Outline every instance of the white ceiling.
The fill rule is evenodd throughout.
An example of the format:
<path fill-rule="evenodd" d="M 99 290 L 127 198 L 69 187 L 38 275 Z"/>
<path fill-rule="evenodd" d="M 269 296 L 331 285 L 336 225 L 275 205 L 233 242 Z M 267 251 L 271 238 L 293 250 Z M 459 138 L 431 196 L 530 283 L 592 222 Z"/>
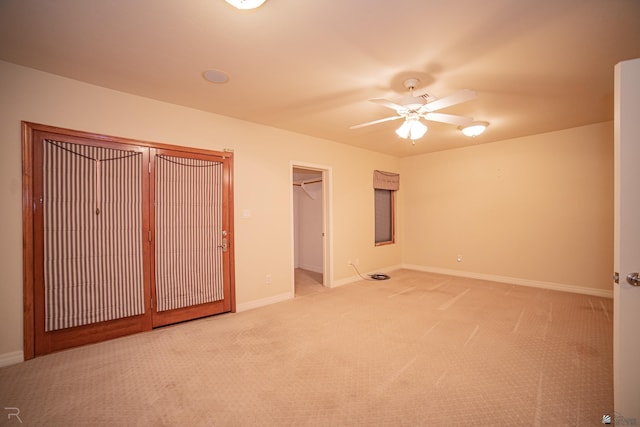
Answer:
<path fill-rule="evenodd" d="M 0 59 L 109 88 L 399 156 L 405 156 L 569 128 L 613 119 L 613 67 L 622 60 L 640 57 L 640 0 L 347 0 L 268 0 L 262 8 L 252 11 L 237 11 L 221 0 L 0 0 Z M 464 137 L 455 126 L 429 122 L 429 132 L 414 145 L 395 136 L 397 120 L 352 131 L 349 126 L 393 115 L 393 111 L 367 101 L 372 98 L 398 97 L 406 93 L 401 83 L 408 77 L 417 77 L 433 96 L 442 98 L 468 87 L 479 94 L 476 100 L 441 110 L 446 113 L 466 115 L 492 123 L 485 134 L 475 139 Z M 203 71 L 214 68 L 227 72 L 230 78 L 226 84 L 211 84 L 202 78 Z"/>

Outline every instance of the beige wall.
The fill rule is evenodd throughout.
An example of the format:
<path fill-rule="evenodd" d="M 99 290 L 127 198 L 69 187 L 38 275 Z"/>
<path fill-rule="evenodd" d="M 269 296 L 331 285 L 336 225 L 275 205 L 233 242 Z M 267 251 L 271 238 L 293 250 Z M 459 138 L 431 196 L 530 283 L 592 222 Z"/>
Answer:
<path fill-rule="evenodd" d="M 291 201 L 291 161 L 331 166 L 333 179 L 333 281 L 344 281 L 355 275 L 347 265 L 348 258 L 359 257 L 362 269 L 368 271 L 401 264 L 400 245 L 380 249 L 373 246 L 373 206 L 372 171 L 376 169 L 398 171 L 400 160 L 393 157 L 200 111 L 121 93 L 21 67 L 0 61 L 0 199 L 4 201 L 0 214 L 0 270 L 2 274 L 0 290 L 0 356 L 22 350 L 22 324 L 21 148 L 20 120 L 110 135 L 171 144 L 213 149 L 231 148 L 235 150 L 234 165 L 236 287 L 238 304 L 245 304 L 286 294 L 292 291 L 293 263 Z M 250 210 L 250 218 L 242 218 L 242 210 Z M 267 285 L 264 278 L 270 274 L 273 282 Z"/>
<path fill-rule="evenodd" d="M 467 273 L 484 275 L 590 288 L 611 292 L 613 238 L 613 125 L 609 122 L 555 132 L 402 159 L 401 169 L 404 210 L 403 262 L 408 265 Z M 457 262 L 457 255 L 463 256 L 462 262 Z"/>

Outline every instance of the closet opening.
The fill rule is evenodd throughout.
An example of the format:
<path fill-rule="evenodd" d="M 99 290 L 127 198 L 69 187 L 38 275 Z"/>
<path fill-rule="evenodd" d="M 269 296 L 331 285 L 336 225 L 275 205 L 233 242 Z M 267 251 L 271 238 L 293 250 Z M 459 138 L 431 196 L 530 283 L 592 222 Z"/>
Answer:
<path fill-rule="evenodd" d="M 316 165 L 302 164 L 292 164 L 292 202 L 293 234 L 293 279 L 295 296 L 302 296 L 320 292 L 331 286 L 330 257 L 331 246 L 329 205 L 330 201 L 330 169 Z"/>

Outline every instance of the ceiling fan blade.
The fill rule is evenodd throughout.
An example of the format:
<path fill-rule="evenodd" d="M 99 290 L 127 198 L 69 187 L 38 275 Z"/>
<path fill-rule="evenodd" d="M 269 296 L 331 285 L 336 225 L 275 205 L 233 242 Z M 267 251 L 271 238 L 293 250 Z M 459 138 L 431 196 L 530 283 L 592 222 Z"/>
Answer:
<path fill-rule="evenodd" d="M 427 113 L 422 116 L 427 120 L 441 122 L 455 125 L 464 126 L 470 124 L 473 120 L 473 118 L 462 116 L 449 114 L 439 113 Z"/>
<path fill-rule="evenodd" d="M 388 121 L 395 120 L 402 118 L 404 117 L 400 115 L 396 116 L 393 116 L 373 121 L 364 123 L 357 125 L 352 126 L 348 129 L 356 129 L 376 124 L 381 123 Z"/>
<path fill-rule="evenodd" d="M 424 107 L 425 111 L 431 112 L 445 108 L 454 105 L 468 101 L 476 98 L 476 92 L 468 89 L 464 89 L 449 96 L 427 103 Z"/>
<path fill-rule="evenodd" d="M 370 99 L 369 101 L 386 107 L 392 109 L 396 111 L 398 111 L 403 108 L 403 106 L 395 103 L 386 99 Z"/>

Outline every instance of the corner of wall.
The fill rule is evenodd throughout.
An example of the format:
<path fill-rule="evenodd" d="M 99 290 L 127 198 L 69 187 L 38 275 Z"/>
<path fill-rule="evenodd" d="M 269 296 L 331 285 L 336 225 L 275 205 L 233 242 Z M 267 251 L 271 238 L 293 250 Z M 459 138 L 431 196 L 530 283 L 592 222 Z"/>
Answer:
<path fill-rule="evenodd" d="M 24 356 L 23 351 L 15 351 L 8 353 L 0 354 L 0 368 L 24 362 Z"/>

